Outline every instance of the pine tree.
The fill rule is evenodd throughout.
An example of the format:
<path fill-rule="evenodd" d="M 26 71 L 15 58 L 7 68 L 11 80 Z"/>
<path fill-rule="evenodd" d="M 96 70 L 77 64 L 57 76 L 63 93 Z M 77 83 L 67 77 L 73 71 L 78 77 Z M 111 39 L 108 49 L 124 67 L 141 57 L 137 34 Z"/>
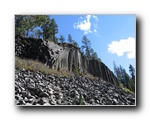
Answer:
<path fill-rule="evenodd" d="M 43 34 L 43 39 L 45 40 L 50 39 L 51 41 L 51 37 L 53 34 L 50 24 L 50 20 L 46 20 L 48 21 L 42 26 Z"/>
<path fill-rule="evenodd" d="M 55 34 L 59 33 L 58 32 L 58 25 L 56 23 L 54 17 L 51 21 L 50 28 L 51 26 L 53 38 L 54 43 L 57 43 L 57 38 L 56 40 Z"/>
<path fill-rule="evenodd" d="M 18 35 L 28 37 L 33 36 L 31 37 L 41 38 L 43 34 L 43 39 L 45 40 L 47 39 L 55 42 L 55 44 L 58 40 L 55 35 L 58 33 L 58 27 L 55 21 L 55 19 L 50 19 L 50 16 L 46 15 L 16 15 L 15 18 L 15 35 Z M 38 27 L 38 31 L 37 29 Z"/>
<path fill-rule="evenodd" d="M 59 39 L 62 44 L 65 40 L 64 36 L 62 35 L 61 34 Z"/>
<path fill-rule="evenodd" d="M 135 70 L 131 64 L 129 66 L 129 70 L 131 77 L 132 80 L 135 81 Z"/>
<path fill-rule="evenodd" d="M 78 43 L 73 40 L 73 43 L 72 43 L 75 47 L 79 47 Z"/>
<path fill-rule="evenodd" d="M 114 74 L 115 74 L 119 81 L 120 83 L 122 81 L 122 77 L 120 69 L 116 64 L 114 60 L 113 62 L 114 68 Z"/>
<path fill-rule="evenodd" d="M 90 50 L 90 55 L 92 59 L 98 60 L 98 55 L 97 54 L 93 49 L 92 47 Z"/>
<path fill-rule="evenodd" d="M 68 34 L 68 41 L 71 45 L 73 42 L 73 40 L 71 34 Z"/>
<path fill-rule="evenodd" d="M 42 32 L 38 29 L 35 34 L 36 34 L 36 38 L 39 39 L 41 38 Z"/>
<path fill-rule="evenodd" d="M 116 77 L 118 77 L 117 72 L 117 67 L 115 61 L 113 61 L 114 71 L 114 75 L 115 73 Z"/>
<path fill-rule="evenodd" d="M 82 39 L 82 42 L 83 44 L 81 48 L 82 49 L 84 50 L 85 48 L 85 54 L 88 58 L 92 57 L 90 55 L 91 46 L 91 42 L 88 38 L 87 40 L 87 37 L 84 35 Z"/>
<path fill-rule="evenodd" d="M 124 75 L 125 71 L 124 69 L 120 64 L 119 68 L 121 81 L 124 86 L 126 87 L 126 83 L 125 74 Z"/>
<path fill-rule="evenodd" d="M 29 36 L 28 35 L 29 28 L 30 29 L 34 26 L 30 26 L 33 24 L 29 22 L 30 20 L 29 21 L 30 17 L 31 16 L 23 15 L 16 15 L 15 18 L 15 35 L 25 36 Z"/>

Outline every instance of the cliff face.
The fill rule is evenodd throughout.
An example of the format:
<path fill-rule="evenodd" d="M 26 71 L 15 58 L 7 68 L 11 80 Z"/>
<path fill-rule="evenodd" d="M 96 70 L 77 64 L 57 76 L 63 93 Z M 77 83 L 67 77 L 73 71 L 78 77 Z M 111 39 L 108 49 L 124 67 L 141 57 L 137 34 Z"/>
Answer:
<path fill-rule="evenodd" d="M 76 71 L 75 70 L 81 73 L 86 73 L 86 72 L 90 73 L 95 76 L 97 76 L 104 80 L 109 82 L 117 86 L 119 85 L 117 79 L 114 75 L 112 71 L 103 63 L 101 63 L 96 60 L 89 60 L 81 53 L 79 48 L 73 46 L 73 45 L 65 43 L 61 44 L 55 44 L 52 42 L 48 41 L 44 41 L 40 39 L 26 38 L 20 37 L 16 37 L 15 42 L 15 55 L 20 57 L 22 58 L 26 58 L 38 60 L 49 66 L 50 68 L 58 70 L 61 69 L 65 70 L 71 73 L 72 72 Z"/>

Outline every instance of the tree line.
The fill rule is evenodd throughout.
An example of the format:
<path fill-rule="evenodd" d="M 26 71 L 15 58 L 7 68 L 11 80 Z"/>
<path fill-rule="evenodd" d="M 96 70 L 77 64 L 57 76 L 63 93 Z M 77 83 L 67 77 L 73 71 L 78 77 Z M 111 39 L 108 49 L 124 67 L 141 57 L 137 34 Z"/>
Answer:
<path fill-rule="evenodd" d="M 87 38 L 88 37 L 84 35 L 82 39 L 82 43 L 83 45 L 81 47 L 81 52 L 89 59 L 94 59 L 99 61 L 100 63 L 101 61 L 100 57 L 99 59 L 97 53 L 95 52 L 93 48 L 91 48 L 91 41 Z M 79 47 L 78 43 L 74 40 L 73 39 L 71 35 L 72 34 L 68 34 L 68 43 L 75 45 L 73 46 Z M 59 39 L 61 43 L 65 42 L 65 39 L 63 35 L 62 36 L 61 34 Z"/>
<path fill-rule="evenodd" d="M 15 35 L 19 35 L 19 36 L 35 38 L 40 39 L 54 41 L 52 42 L 57 43 L 59 42 L 64 43 L 65 41 L 65 37 L 62 35 L 61 34 L 59 38 L 56 37 L 56 35 L 58 32 L 58 26 L 54 18 L 51 19 L 49 15 L 16 15 L 15 18 Z M 99 61 L 100 63 L 101 61 L 100 57 L 99 59 L 97 53 L 95 52 L 93 48 L 91 48 L 91 41 L 84 35 L 82 39 L 82 43 L 83 45 L 81 47 L 81 52 L 89 59 L 94 59 Z M 72 38 L 71 34 L 68 34 L 68 43 L 73 45 L 77 47 L 79 47 L 79 44 Z"/>
<path fill-rule="evenodd" d="M 126 71 L 121 65 L 117 66 L 115 62 L 113 62 L 114 68 L 114 73 L 118 79 L 119 82 L 121 86 L 127 88 L 132 91 L 135 92 L 135 71 L 134 67 L 130 64 L 129 66 L 129 70 L 130 76 Z"/>
<path fill-rule="evenodd" d="M 50 19 L 50 16 L 46 15 L 16 15 L 15 18 L 15 35 L 18 35 L 26 37 L 41 38 L 45 39 L 44 40 L 48 39 L 55 42 L 55 43 L 57 42 L 57 38 L 55 36 L 58 32 L 58 25 L 56 23 L 54 18 L 52 19 Z"/>

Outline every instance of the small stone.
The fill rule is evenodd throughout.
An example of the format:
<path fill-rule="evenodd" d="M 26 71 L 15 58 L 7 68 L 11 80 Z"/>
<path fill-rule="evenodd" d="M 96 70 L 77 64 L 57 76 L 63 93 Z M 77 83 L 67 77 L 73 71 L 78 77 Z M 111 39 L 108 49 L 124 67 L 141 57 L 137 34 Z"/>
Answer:
<path fill-rule="evenodd" d="M 20 101 L 24 99 L 20 96 L 17 96 L 20 98 L 18 100 Z"/>
<path fill-rule="evenodd" d="M 40 97 L 49 97 L 48 93 L 44 92 L 43 91 L 40 95 Z"/>
<path fill-rule="evenodd" d="M 136 101 L 135 100 L 135 98 L 133 96 L 129 95 L 128 95 L 127 99 L 132 102 Z"/>
<path fill-rule="evenodd" d="M 42 89 L 38 88 L 35 90 L 35 94 L 38 96 L 40 96 L 40 94 L 44 91 Z"/>
<path fill-rule="evenodd" d="M 35 92 L 32 91 L 30 92 L 32 96 L 35 96 Z"/>
<path fill-rule="evenodd" d="M 23 100 L 19 100 L 19 104 L 21 105 L 25 105 L 25 101 Z"/>
<path fill-rule="evenodd" d="M 50 104 L 55 105 L 56 103 L 56 101 L 54 99 L 54 95 L 51 95 L 50 100 Z"/>
<path fill-rule="evenodd" d="M 23 91 L 21 92 L 23 97 L 27 97 L 27 92 L 25 91 Z"/>
<path fill-rule="evenodd" d="M 80 97 L 80 95 L 76 95 L 75 98 L 79 99 Z"/>
<path fill-rule="evenodd" d="M 59 93 L 59 98 L 62 99 L 63 99 L 63 94 L 61 93 Z"/>
<path fill-rule="evenodd" d="M 42 105 L 47 106 L 51 105 L 49 104 L 51 103 L 45 103 Z"/>
<path fill-rule="evenodd" d="M 24 99 L 25 102 L 28 102 L 28 98 L 26 96 Z"/>
<path fill-rule="evenodd" d="M 32 96 L 30 92 L 28 92 L 27 97 L 28 99 L 32 98 Z"/>
<path fill-rule="evenodd" d="M 119 102 L 114 98 L 113 101 L 113 105 L 118 105 Z"/>
<path fill-rule="evenodd" d="M 99 100 L 95 100 L 97 101 L 95 102 L 99 104 L 101 102 Z"/>
<path fill-rule="evenodd" d="M 114 91 L 110 89 L 106 92 L 111 93 Z"/>
<path fill-rule="evenodd" d="M 60 100 L 62 99 L 58 99 L 57 101 L 57 105 L 58 103 L 60 105 L 62 101 Z"/>
<path fill-rule="evenodd" d="M 41 99 L 43 98 L 39 98 L 36 102 L 41 105 L 45 104 L 43 103 L 45 102 Z"/>
<path fill-rule="evenodd" d="M 29 106 L 33 105 L 31 103 L 26 103 L 25 105 Z"/>
<path fill-rule="evenodd" d="M 39 85 L 43 87 L 47 86 L 45 84 L 40 82 Z"/>
<path fill-rule="evenodd" d="M 27 102 L 31 103 L 35 100 L 32 98 L 27 100 L 29 101 Z"/>
<path fill-rule="evenodd" d="M 115 93 L 113 93 L 113 96 L 117 98 L 118 98 L 119 94 Z"/>
<path fill-rule="evenodd" d="M 112 98 L 108 95 L 106 96 L 109 101 L 112 101 Z"/>
<path fill-rule="evenodd" d="M 15 95 L 15 99 L 18 100 L 19 100 L 20 95 L 19 97 L 19 95 Z"/>
<path fill-rule="evenodd" d="M 18 91 L 19 95 L 21 93 L 21 89 L 19 87 Z"/>
<path fill-rule="evenodd" d="M 53 91 L 48 91 L 48 92 L 51 96 L 53 93 Z"/>
<path fill-rule="evenodd" d="M 45 103 L 49 103 L 49 99 L 45 97 L 42 97 L 43 102 Z"/>
<path fill-rule="evenodd" d="M 34 80 L 30 78 L 30 80 L 29 78 L 30 83 L 35 83 L 35 81 Z"/>
<path fill-rule="evenodd" d="M 42 104 L 37 103 L 34 105 L 40 106 Z"/>
<path fill-rule="evenodd" d="M 21 87 L 21 91 L 25 91 L 25 88 L 23 87 Z"/>
<path fill-rule="evenodd" d="M 56 105 L 56 101 L 54 100 L 52 100 L 50 101 L 51 105 Z"/>
<path fill-rule="evenodd" d="M 90 99 L 90 104 L 94 104 L 95 100 L 94 99 Z"/>

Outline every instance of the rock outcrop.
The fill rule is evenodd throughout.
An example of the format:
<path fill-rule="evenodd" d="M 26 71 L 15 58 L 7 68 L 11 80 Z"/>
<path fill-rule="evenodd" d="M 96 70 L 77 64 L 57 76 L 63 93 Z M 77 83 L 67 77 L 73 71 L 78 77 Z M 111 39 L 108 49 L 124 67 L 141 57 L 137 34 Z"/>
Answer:
<path fill-rule="evenodd" d="M 54 105 L 135 105 L 135 98 L 134 94 L 128 93 L 130 92 L 125 91 L 121 88 L 110 83 L 102 80 L 103 79 L 95 80 L 83 77 L 61 77 L 50 74 L 48 75 L 44 75 L 43 73 L 36 71 L 38 72 L 33 72 L 25 70 L 19 70 L 15 69 L 15 104 L 18 105 L 28 105 L 26 106 L 35 105 L 47 105 L 45 106 Z"/>
<path fill-rule="evenodd" d="M 75 71 L 77 71 L 81 73 L 90 73 L 95 76 L 97 76 L 100 78 L 117 86 L 119 85 L 117 79 L 111 70 L 103 63 L 101 63 L 96 60 L 90 60 L 85 57 L 80 51 L 80 49 L 70 44 L 66 43 L 60 44 L 62 43 L 56 44 L 55 44 L 52 42 L 48 41 L 44 41 L 41 39 L 26 38 L 22 37 L 16 36 L 15 41 L 15 55 L 18 56 L 22 58 L 26 58 L 38 60 L 49 66 L 50 68 L 58 70 L 61 69 L 63 69 L 71 73 Z"/>

